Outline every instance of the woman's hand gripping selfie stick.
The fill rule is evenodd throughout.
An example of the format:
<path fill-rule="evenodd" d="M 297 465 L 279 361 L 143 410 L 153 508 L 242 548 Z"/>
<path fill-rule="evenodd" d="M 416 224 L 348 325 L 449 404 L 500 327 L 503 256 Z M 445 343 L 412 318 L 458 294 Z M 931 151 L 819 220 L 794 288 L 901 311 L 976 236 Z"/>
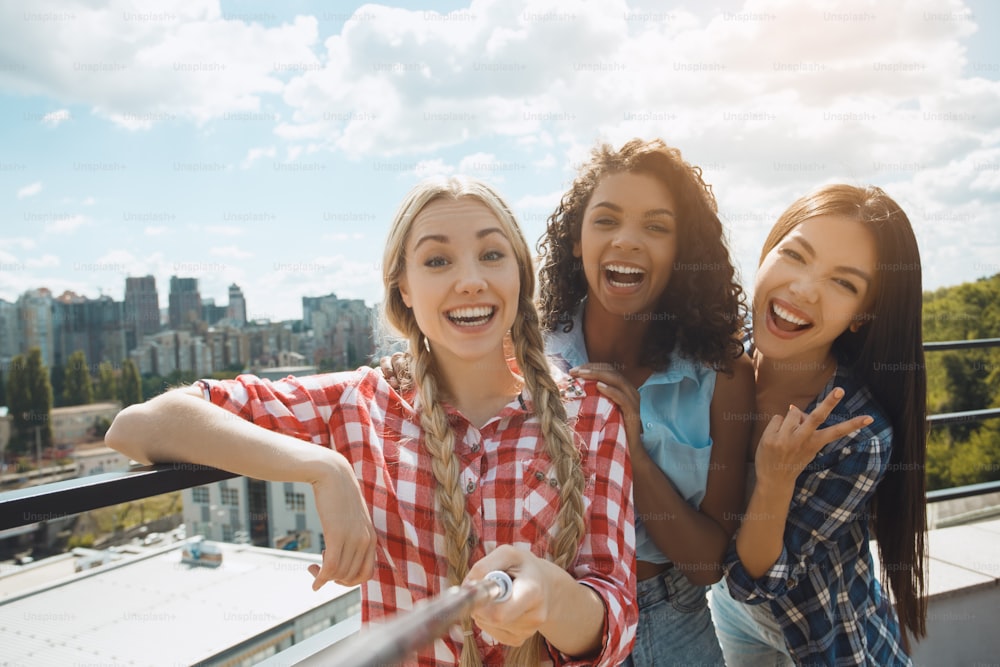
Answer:
<path fill-rule="evenodd" d="M 453 586 L 436 597 L 419 603 L 409 612 L 398 616 L 390 621 L 364 629 L 356 636 L 343 640 L 316 654 L 302 664 L 331 665 L 358 667 L 383 667 L 401 662 L 414 652 L 446 633 L 450 627 L 479 607 L 510 599 L 513 582 L 505 571 L 491 571 L 483 580 L 461 586 Z"/>

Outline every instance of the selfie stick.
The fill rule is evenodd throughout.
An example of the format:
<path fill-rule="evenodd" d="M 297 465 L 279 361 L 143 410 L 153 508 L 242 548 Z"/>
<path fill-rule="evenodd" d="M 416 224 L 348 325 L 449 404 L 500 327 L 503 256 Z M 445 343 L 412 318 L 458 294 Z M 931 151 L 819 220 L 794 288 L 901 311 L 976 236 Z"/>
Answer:
<path fill-rule="evenodd" d="M 351 638 L 343 640 L 312 656 L 316 665 L 349 665 L 353 667 L 383 667 L 400 662 L 416 651 L 446 633 L 448 629 L 476 609 L 491 603 L 503 602 L 510 597 L 513 583 L 509 575 L 502 571 L 492 571 L 482 580 L 462 586 L 453 586 L 436 597 L 419 602 L 410 612 L 400 615 L 388 622 L 370 626 Z M 474 641 L 469 636 L 466 641 Z"/>

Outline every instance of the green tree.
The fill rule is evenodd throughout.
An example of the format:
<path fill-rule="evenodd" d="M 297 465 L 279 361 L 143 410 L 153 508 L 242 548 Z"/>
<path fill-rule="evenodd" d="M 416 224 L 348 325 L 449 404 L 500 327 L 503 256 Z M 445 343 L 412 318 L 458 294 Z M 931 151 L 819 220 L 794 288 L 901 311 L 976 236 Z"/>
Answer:
<path fill-rule="evenodd" d="M 942 406 L 944 412 L 959 412 L 982 409 L 989 406 L 991 397 L 981 359 L 969 358 L 979 356 L 965 352 L 943 352 L 941 356 L 941 362 L 944 369 L 944 387 L 947 397 Z M 980 424 L 975 422 L 965 422 L 948 426 L 956 440 L 966 440 L 972 432 L 978 428 Z"/>
<path fill-rule="evenodd" d="M 114 401 L 118 399 L 118 380 L 113 367 L 110 362 L 102 361 L 99 366 L 98 371 L 98 381 L 95 390 L 95 399 L 102 401 Z"/>
<path fill-rule="evenodd" d="M 96 439 L 103 439 L 111 425 L 111 421 L 106 417 L 97 417 L 89 433 Z"/>
<path fill-rule="evenodd" d="M 973 420 L 932 429 L 928 442 L 928 486 L 932 489 L 949 487 L 992 480 L 1000 477 L 1000 420 Z M 927 353 L 929 413 L 967 411 L 1000 406 L 1000 348 L 990 348 Z M 1000 274 L 972 282 L 924 293 L 923 316 L 924 341 L 940 341 L 994 338 L 1000 330 Z"/>
<path fill-rule="evenodd" d="M 93 386 L 84 350 L 76 350 L 70 355 L 67 365 L 63 393 L 65 406 L 87 405 L 93 402 Z"/>
<path fill-rule="evenodd" d="M 142 381 L 138 369 L 135 364 L 130 358 L 123 362 L 119 397 L 123 408 L 136 403 L 141 403 L 143 399 L 142 386 Z"/>
<path fill-rule="evenodd" d="M 54 407 L 64 407 L 65 373 L 65 367 L 60 365 L 54 365 L 49 371 L 50 385 L 52 389 L 54 398 Z"/>
<path fill-rule="evenodd" d="M 25 373 L 26 359 L 21 355 L 17 355 L 12 361 L 9 367 L 5 388 L 8 399 L 7 405 L 9 414 L 11 418 L 11 433 L 9 446 L 12 458 L 17 455 L 26 451 L 22 430 L 24 422 L 20 416 L 28 411 L 30 398 L 27 392 L 23 390 Z"/>
<path fill-rule="evenodd" d="M 10 448 L 12 454 L 34 454 L 36 446 L 47 447 L 52 445 L 51 411 L 53 402 L 53 394 L 49 379 L 48 371 L 41 358 L 41 351 L 37 346 L 29 350 L 27 358 L 19 354 L 12 362 L 7 383 L 8 406 L 12 421 L 12 434 Z"/>

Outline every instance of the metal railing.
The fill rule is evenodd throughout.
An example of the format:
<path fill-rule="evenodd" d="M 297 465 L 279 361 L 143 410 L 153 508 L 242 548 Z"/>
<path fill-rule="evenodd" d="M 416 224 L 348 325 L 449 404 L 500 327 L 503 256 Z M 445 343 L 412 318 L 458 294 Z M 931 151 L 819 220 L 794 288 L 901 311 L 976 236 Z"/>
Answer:
<path fill-rule="evenodd" d="M 136 467 L 126 471 L 105 473 L 17 489 L 0 493 L 0 531 L 42 521 L 66 517 L 79 513 L 233 478 L 239 475 L 214 468 L 192 464 L 171 463 Z"/>
<path fill-rule="evenodd" d="M 1000 492 L 1000 480 L 982 483 L 934 490 L 927 493 L 927 503 L 938 503 L 992 493 Z M 1000 408 L 988 408 L 986 409 L 930 415 L 926 419 L 932 427 L 977 421 L 1000 417 Z M 923 346 L 925 352 L 935 352 L 1000 347 L 1000 338 L 955 341 L 925 342 Z"/>
<path fill-rule="evenodd" d="M 95 509 L 233 478 L 238 475 L 201 465 L 176 463 L 137 467 L 127 471 L 101 474 L 14 490 L 0 493 L 0 531 L 54 518 L 60 518 Z M 936 503 L 990 493 L 1000 492 L 1000 480 L 931 491 L 927 495 L 927 502 Z M 933 426 L 983 420 L 1000 417 L 1000 407 L 978 410 L 930 415 L 927 421 Z M 925 352 L 1000 347 L 1000 338 L 963 341 L 930 342 L 924 343 Z"/>

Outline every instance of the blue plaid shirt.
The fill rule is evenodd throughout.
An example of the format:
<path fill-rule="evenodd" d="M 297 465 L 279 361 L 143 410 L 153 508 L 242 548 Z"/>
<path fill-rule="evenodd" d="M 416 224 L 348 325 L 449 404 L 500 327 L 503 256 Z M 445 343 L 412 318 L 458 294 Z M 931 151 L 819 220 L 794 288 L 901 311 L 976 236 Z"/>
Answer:
<path fill-rule="evenodd" d="M 892 426 L 867 389 L 852 379 L 845 369 L 839 369 L 818 398 L 824 397 L 836 386 L 842 387 L 846 394 L 825 422 L 824 427 L 861 415 L 870 415 L 875 421 L 853 435 L 827 444 L 798 477 L 786 524 L 782 552 L 775 564 L 760 578 L 750 578 L 735 551 L 735 538 L 731 543 L 723 566 L 731 596 L 750 605 L 768 603 L 797 665 L 876 665 L 880 667 L 913 664 L 903 649 L 896 612 L 879 583 L 869 546 L 869 519 L 872 497 L 890 462 Z"/>

